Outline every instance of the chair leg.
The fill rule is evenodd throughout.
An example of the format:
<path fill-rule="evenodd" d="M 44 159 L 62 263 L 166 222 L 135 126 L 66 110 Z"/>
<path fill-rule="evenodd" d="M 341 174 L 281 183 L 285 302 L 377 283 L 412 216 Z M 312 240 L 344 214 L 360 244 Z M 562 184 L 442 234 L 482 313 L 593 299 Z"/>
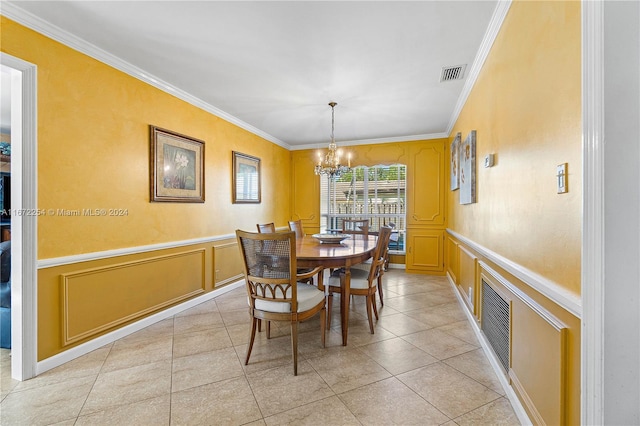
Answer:
<path fill-rule="evenodd" d="M 383 298 L 383 291 L 382 284 L 381 280 L 378 280 L 378 286 L 377 284 L 378 290 L 378 291 L 381 303 L 381 307 L 385 306 L 384 305 Z"/>
<path fill-rule="evenodd" d="M 325 348 L 326 338 L 326 312 L 326 308 L 321 309 L 320 317 L 321 337 L 321 339 L 322 347 Z"/>
<path fill-rule="evenodd" d="M 270 329 L 271 321 L 266 321 L 266 331 L 267 339 L 270 339 Z"/>
<path fill-rule="evenodd" d="M 367 295 L 366 298 L 366 303 L 367 313 L 370 329 L 371 334 L 374 334 L 374 330 L 372 314 L 372 306 L 373 302 L 372 299 L 372 295 Z"/>
<path fill-rule="evenodd" d="M 255 338 L 256 330 L 260 320 L 256 318 L 252 318 L 252 320 L 251 333 L 246 356 L 245 365 L 248 365 L 249 360 L 254 342 Z"/>
<path fill-rule="evenodd" d="M 257 322 L 258 320 L 257 327 L 257 331 L 260 332 L 262 331 L 262 320 L 258 319 Z"/>
<path fill-rule="evenodd" d="M 377 307 L 376 297 L 375 290 L 371 296 L 372 298 L 372 305 L 373 311 L 375 315 L 376 320 L 380 319 L 379 318 Z"/>
<path fill-rule="evenodd" d="M 297 376 L 298 354 L 298 322 L 291 322 L 291 332 L 292 346 L 293 356 L 294 372 L 294 376 Z"/>
<path fill-rule="evenodd" d="M 332 310 L 333 294 L 329 292 L 327 300 L 327 311 L 326 315 L 327 319 L 326 318 L 327 324 L 327 329 L 331 329 L 331 318 Z"/>

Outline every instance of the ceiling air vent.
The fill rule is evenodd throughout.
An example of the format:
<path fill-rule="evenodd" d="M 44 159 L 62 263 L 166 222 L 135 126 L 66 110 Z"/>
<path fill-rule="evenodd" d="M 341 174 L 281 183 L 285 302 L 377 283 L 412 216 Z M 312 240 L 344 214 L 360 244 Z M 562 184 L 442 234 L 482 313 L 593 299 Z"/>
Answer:
<path fill-rule="evenodd" d="M 441 75 L 440 82 L 443 82 L 455 80 L 460 80 L 463 78 L 465 69 L 466 69 L 466 65 L 460 65 L 456 66 L 448 67 L 443 67 Z"/>

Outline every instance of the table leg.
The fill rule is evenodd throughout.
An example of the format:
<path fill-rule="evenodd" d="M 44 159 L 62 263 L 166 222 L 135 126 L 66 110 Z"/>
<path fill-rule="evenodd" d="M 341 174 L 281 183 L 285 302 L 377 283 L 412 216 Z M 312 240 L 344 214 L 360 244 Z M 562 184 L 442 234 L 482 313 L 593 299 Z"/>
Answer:
<path fill-rule="evenodd" d="M 349 320 L 350 289 L 350 280 L 351 274 L 349 266 L 346 266 L 340 276 L 341 286 L 342 290 L 341 295 L 341 319 L 343 347 L 347 345 L 348 328 Z"/>

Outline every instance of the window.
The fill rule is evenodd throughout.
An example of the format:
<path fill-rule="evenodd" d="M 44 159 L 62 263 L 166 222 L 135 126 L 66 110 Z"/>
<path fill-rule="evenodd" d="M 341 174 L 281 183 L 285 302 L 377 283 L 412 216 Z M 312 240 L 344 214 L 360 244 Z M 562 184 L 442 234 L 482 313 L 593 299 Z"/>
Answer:
<path fill-rule="evenodd" d="M 325 177 L 321 178 L 320 205 L 321 215 L 321 232 L 333 229 L 342 230 L 342 219 L 370 219 L 370 231 L 377 232 L 380 226 L 395 224 L 394 231 L 390 245 L 391 252 L 404 253 L 404 238 L 406 219 L 406 165 L 395 165 L 385 166 L 380 165 L 371 167 L 363 166 L 356 167 L 334 181 Z"/>

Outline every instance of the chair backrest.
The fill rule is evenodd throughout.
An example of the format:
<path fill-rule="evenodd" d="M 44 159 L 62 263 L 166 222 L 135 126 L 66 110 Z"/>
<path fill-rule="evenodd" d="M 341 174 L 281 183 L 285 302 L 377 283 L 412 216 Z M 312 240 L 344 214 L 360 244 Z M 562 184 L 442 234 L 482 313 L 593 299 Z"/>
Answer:
<path fill-rule="evenodd" d="M 290 230 L 295 232 L 296 236 L 296 238 L 301 238 L 305 236 L 305 234 L 301 220 L 297 220 L 295 221 L 289 221 L 289 226 Z"/>
<path fill-rule="evenodd" d="M 294 232 L 262 233 L 254 233 L 238 230 L 236 234 L 238 243 L 244 263 L 244 271 L 247 291 L 252 309 L 255 309 L 256 300 L 262 300 L 273 302 L 291 303 L 291 312 L 297 312 L 296 245 Z"/>
<path fill-rule="evenodd" d="M 273 223 L 261 224 L 257 224 L 257 228 L 259 233 L 275 233 L 276 229 L 274 223 L 272 222 Z"/>
<path fill-rule="evenodd" d="M 372 261 L 369 276 L 369 282 L 371 283 L 380 275 L 384 273 L 384 266 L 390 237 L 392 228 L 387 226 L 382 226 L 379 231 L 377 243 L 372 255 Z"/>
<path fill-rule="evenodd" d="M 357 234 L 368 235 L 369 231 L 369 219 L 344 219 L 342 222 L 342 232 L 349 234 Z"/>

